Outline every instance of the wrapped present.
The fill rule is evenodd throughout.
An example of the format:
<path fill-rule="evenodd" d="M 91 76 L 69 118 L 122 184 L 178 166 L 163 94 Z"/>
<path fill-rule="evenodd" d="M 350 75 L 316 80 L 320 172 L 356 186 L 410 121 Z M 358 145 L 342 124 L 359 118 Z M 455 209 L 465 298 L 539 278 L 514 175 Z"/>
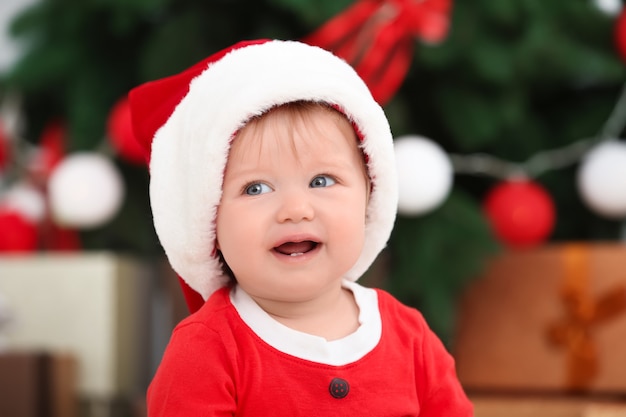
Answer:
<path fill-rule="evenodd" d="M 475 409 L 475 417 L 596 417 L 626 417 L 626 403 L 620 402 L 616 400 L 563 397 L 552 398 L 527 396 L 480 396 L 472 398 Z"/>
<path fill-rule="evenodd" d="M 81 401 L 100 401 L 104 399 L 131 398 L 135 393 L 144 391 L 148 380 L 151 343 L 150 336 L 149 297 L 152 291 L 148 266 L 139 260 L 109 252 L 62 253 L 58 252 L 24 256 L 0 256 L 0 294 L 4 297 L 15 322 L 6 333 L 5 344 L 8 349 L 22 351 L 37 350 L 73 352 L 77 362 L 77 389 Z"/>
<path fill-rule="evenodd" d="M 23 417 L 75 417 L 79 414 L 77 410 L 78 400 L 76 393 L 76 361 L 72 355 L 65 353 L 55 353 L 40 351 L 7 351 L 0 353 L 0 416 Z"/>
<path fill-rule="evenodd" d="M 459 305 L 458 330 L 453 349 L 459 377 L 468 391 L 481 392 L 572 393 L 626 395 L 626 244 L 598 244 L 572 243 L 502 253 L 491 261 L 484 276 L 474 281 L 464 294 Z"/>

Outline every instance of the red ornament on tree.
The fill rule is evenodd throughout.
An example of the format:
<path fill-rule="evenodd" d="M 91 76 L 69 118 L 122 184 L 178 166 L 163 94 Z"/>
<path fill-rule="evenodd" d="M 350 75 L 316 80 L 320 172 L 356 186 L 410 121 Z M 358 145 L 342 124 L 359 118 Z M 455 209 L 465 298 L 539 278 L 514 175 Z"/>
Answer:
<path fill-rule="evenodd" d="M 120 157 L 128 162 L 139 165 L 145 165 L 146 162 L 144 150 L 135 138 L 132 126 L 130 109 L 127 97 L 122 97 L 113 107 L 110 112 L 107 122 L 107 134 L 112 145 Z"/>
<path fill-rule="evenodd" d="M 55 121 L 48 124 L 43 130 L 39 141 L 38 150 L 33 159 L 29 161 L 29 170 L 36 184 L 40 186 L 44 187 L 47 182 L 50 175 L 56 166 L 64 158 L 66 147 L 66 139 L 67 133 L 63 122 Z"/>
<path fill-rule="evenodd" d="M 46 218 L 39 227 L 39 237 L 41 249 L 48 251 L 53 251 L 76 252 L 82 249 L 79 233 L 73 229 L 64 228 L 55 224 L 50 218 Z"/>
<path fill-rule="evenodd" d="M 9 162 L 10 155 L 9 149 L 10 149 L 9 145 L 9 141 L 3 126 L 0 122 L 0 172 L 6 169 Z"/>
<path fill-rule="evenodd" d="M 519 248 L 533 246 L 539 244 L 549 237 L 553 229 L 555 218 L 555 208 L 552 199 L 546 190 L 537 183 L 527 180 L 512 180 L 503 182 L 497 185 L 488 193 L 484 202 L 484 210 L 495 234 L 501 241 L 510 246 Z"/>
<path fill-rule="evenodd" d="M 620 13 L 616 21 L 615 26 L 614 33 L 615 39 L 614 39 L 617 51 L 622 60 L 626 62 L 626 7 Z"/>
<path fill-rule="evenodd" d="M 36 250 L 38 238 L 37 231 L 37 226 L 28 220 L 17 211 L 0 208 L 0 239 L 0 252 L 32 252 Z"/>

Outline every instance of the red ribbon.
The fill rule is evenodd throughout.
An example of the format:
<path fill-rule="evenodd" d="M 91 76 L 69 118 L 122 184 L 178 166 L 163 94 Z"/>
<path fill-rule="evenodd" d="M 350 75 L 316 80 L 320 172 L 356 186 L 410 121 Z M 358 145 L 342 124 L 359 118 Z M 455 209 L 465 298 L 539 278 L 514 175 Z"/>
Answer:
<path fill-rule="evenodd" d="M 382 105 L 389 101 L 403 82 L 412 61 L 415 37 L 430 43 L 438 43 L 444 39 L 448 31 L 451 0 L 361 0 L 329 21 L 316 31 L 303 39 L 303 42 L 327 49 L 351 64 L 369 87 L 374 98 Z"/>

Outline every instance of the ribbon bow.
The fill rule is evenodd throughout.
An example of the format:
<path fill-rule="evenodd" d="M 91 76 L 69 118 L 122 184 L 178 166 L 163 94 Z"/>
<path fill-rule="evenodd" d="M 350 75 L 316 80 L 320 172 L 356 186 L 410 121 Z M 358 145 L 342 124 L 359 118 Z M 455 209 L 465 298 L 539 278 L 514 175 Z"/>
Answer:
<path fill-rule="evenodd" d="M 412 59 L 414 45 L 413 38 L 417 37 L 429 43 L 438 43 L 444 39 L 448 31 L 451 0 L 361 0 L 329 21 L 316 31 L 303 39 L 303 42 L 327 49 L 351 64 L 369 87 L 375 100 L 382 105 L 391 99 L 404 80 Z"/>
<path fill-rule="evenodd" d="M 599 372 L 598 349 L 593 339 L 593 330 L 595 326 L 616 316 L 626 310 L 626 288 L 622 286 L 615 287 L 594 300 L 589 293 L 588 288 L 589 269 L 588 248 L 582 245 L 572 245 L 564 248 L 564 278 L 561 295 L 565 308 L 566 316 L 550 325 L 548 329 L 548 338 L 551 343 L 567 350 L 568 387 L 575 390 L 585 389 Z"/>

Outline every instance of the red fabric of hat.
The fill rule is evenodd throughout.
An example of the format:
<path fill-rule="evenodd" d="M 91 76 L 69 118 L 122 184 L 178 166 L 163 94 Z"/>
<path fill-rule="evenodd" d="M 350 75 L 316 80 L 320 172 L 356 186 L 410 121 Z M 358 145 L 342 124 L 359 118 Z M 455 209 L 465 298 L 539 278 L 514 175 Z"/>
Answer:
<path fill-rule="evenodd" d="M 132 126 L 136 138 L 144 148 L 147 162 L 149 162 L 153 137 L 156 132 L 169 118 L 176 107 L 188 92 L 191 81 L 209 67 L 210 64 L 218 61 L 230 52 L 250 45 L 261 44 L 269 41 L 267 38 L 257 40 L 248 40 L 239 42 L 212 55 L 180 73 L 161 79 L 145 83 L 133 89 L 129 93 L 130 105 L 132 109 Z"/>

